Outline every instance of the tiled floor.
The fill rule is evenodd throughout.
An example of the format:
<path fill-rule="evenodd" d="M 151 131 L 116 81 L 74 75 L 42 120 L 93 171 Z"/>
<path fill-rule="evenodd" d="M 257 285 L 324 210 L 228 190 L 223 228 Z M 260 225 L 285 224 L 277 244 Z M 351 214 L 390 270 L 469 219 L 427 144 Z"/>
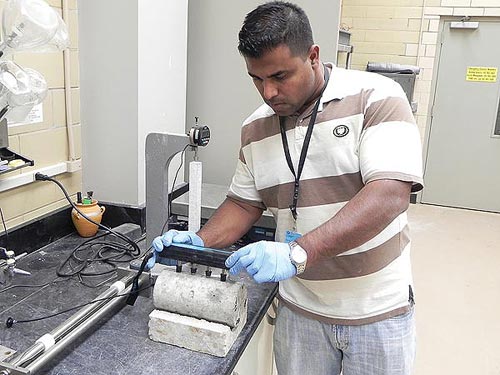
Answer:
<path fill-rule="evenodd" d="M 500 375 L 500 214 L 489 213 L 425 205 L 411 205 L 409 213 L 411 235 L 413 240 L 412 255 L 416 294 L 418 350 L 414 375 Z"/>

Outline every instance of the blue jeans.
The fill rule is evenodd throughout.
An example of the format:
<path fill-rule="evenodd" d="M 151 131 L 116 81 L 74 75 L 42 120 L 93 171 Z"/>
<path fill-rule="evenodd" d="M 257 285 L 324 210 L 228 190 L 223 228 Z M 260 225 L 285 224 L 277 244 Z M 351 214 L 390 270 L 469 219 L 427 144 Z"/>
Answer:
<path fill-rule="evenodd" d="M 279 375 L 340 375 L 376 375 L 407 375 L 411 374 L 415 353 L 416 340 L 413 307 L 407 313 L 378 322 L 364 325 L 337 325 L 325 323 L 307 318 L 292 311 L 282 304 L 279 304 L 274 335 L 274 352 Z"/>

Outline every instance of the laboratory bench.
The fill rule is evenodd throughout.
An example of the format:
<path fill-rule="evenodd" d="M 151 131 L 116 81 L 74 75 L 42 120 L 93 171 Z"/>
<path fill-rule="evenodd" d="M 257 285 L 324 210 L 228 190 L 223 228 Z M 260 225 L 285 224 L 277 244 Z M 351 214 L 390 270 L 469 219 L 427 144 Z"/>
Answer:
<path fill-rule="evenodd" d="M 53 375 L 80 374 L 108 375 L 121 374 L 231 374 L 234 368 L 267 311 L 277 291 L 277 284 L 271 283 L 257 284 L 245 274 L 230 278 L 243 281 L 248 286 L 248 320 L 241 333 L 226 357 L 221 358 L 150 340 L 148 336 L 149 313 L 154 309 L 152 299 L 146 296 L 140 295 L 133 306 L 123 304 L 70 344 L 37 373 Z M 62 323 L 78 310 L 71 311 L 48 319 L 27 323 L 19 323 L 8 329 L 4 323 L 8 317 L 12 317 L 18 321 L 52 314 L 92 300 L 109 287 L 116 279 L 107 281 L 98 287 L 89 287 L 84 285 L 75 277 L 61 279 L 56 277 L 56 269 L 66 258 L 74 248 L 86 240 L 78 236 L 75 232 L 57 240 L 19 259 L 16 265 L 20 269 L 31 272 L 31 276 L 15 275 L 12 284 L 31 285 L 47 285 L 42 287 L 14 288 L 3 291 L 4 286 L 0 286 L 0 361 L 8 348 L 22 352 L 33 344 L 36 340 Z M 126 224 L 119 230 L 125 233 L 140 232 L 140 227 L 132 224 Z M 143 251 L 146 247 L 145 240 L 139 243 Z M 122 273 L 133 271 L 121 270 Z"/>

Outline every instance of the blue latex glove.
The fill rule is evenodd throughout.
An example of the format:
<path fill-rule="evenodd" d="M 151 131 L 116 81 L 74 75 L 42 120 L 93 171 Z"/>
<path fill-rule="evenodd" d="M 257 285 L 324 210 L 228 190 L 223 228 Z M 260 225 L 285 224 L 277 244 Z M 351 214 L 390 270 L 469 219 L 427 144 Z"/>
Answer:
<path fill-rule="evenodd" d="M 147 265 L 147 269 L 151 269 L 154 265 L 156 261 L 157 254 L 163 251 L 164 246 L 169 247 L 172 243 L 189 244 L 200 246 L 204 246 L 204 242 L 198 235 L 191 231 L 185 231 L 169 230 L 164 234 L 155 238 L 152 243 L 153 251 L 153 256 L 148 260 Z"/>
<path fill-rule="evenodd" d="M 286 243 L 266 241 L 260 241 L 246 246 L 240 249 L 229 256 L 225 263 L 231 274 L 236 275 L 244 269 L 259 283 L 266 282 L 278 282 L 293 277 L 297 271 L 295 266 L 290 259 L 290 246 Z"/>

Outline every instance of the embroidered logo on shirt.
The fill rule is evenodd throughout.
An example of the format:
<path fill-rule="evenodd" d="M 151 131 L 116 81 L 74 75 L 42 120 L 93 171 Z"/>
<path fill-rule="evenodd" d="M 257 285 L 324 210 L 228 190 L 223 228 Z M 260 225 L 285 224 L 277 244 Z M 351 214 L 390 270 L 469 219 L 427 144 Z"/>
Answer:
<path fill-rule="evenodd" d="M 342 137 L 346 136 L 349 132 L 349 130 L 348 126 L 344 125 L 337 125 L 333 130 L 333 134 L 337 137 Z"/>

